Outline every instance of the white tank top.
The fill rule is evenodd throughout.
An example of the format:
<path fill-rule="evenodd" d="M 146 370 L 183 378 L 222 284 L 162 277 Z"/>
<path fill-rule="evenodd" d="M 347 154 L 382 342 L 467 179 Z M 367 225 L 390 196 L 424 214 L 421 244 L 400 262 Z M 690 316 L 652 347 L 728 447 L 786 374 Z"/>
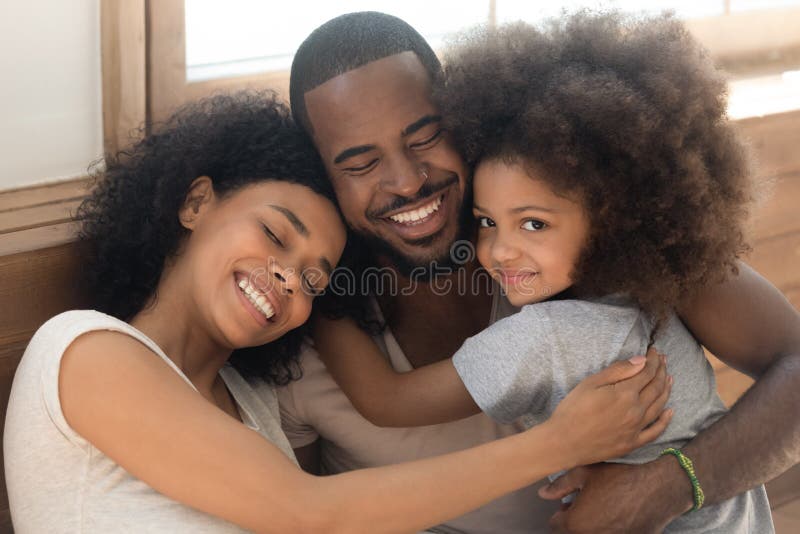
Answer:
<path fill-rule="evenodd" d="M 61 410 L 58 389 L 60 362 L 65 351 L 78 336 L 90 331 L 109 330 L 124 333 L 138 340 L 161 358 L 194 389 L 190 381 L 151 339 L 127 323 L 91 309 L 64 312 L 49 320 L 35 334 L 25 352 L 15 375 L 8 406 L 4 434 L 5 473 L 13 525 L 16 533 L 73 532 L 109 533 L 114 532 L 170 532 L 215 533 L 244 532 L 236 525 L 184 505 L 165 496 L 131 475 L 75 432 L 67 423 Z M 245 379 L 229 365 L 219 372 L 235 400 L 244 423 L 274 444 L 295 461 L 293 452 L 280 426 L 280 416 L 275 393 L 269 385 L 258 379 Z"/>

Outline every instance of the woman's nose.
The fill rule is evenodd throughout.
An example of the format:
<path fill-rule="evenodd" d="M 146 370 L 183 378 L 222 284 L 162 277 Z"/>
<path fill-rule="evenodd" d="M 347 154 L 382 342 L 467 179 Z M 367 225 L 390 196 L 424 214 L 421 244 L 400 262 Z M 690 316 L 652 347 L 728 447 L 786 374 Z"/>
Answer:
<path fill-rule="evenodd" d="M 294 268 L 290 267 L 285 268 L 276 262 L 272 266 L 272 273 L 278 287 L 282 291 L 289 295 L 293 295 L 300 287 L 300 273 L 297 273 Z"/>

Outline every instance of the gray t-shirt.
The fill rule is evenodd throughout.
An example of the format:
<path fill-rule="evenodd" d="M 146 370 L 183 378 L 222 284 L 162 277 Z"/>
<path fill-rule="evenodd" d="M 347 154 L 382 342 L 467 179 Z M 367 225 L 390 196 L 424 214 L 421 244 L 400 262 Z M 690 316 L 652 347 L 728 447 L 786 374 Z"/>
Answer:
<path fill-rule="evenodd" d="M 155 343 L 129 324 L 96 311 L 81 310 L 62 313 L 46 322 L 33 337 L 16 372 L 9 401 L 4 434 L 5 473 L 13 525 L 16 533 L 82 532 L 87 533 L 143 532 L 229 533 L 245 531 L 232 523 L 189 507 L 160 493 L 127 472 L 117 463 L 97 449 L 69 426 L 61 410 L 58 388 L 60 364 L 64 352 L 77 337 L 87 332 L 99 330 L 117 331 L 135 338 L 161 358 L 194 390 L 193 385 Z M 279 410 L 274 390 L 262 380 L 246 380 L 231 367 L 226 365 L 219 373 L 235 400 L 244 424 L 278 447 L 294 461 L 294 455 L 280 427 Z"/>
<path fill-rule="evenodd" d="M 649 317 L 623 297 L 606 297 L 595 301 L 579 300 L 550 301 L 525 306 L 516 314 L 501 320 L 465 342 L 453 358 L 454 365 L 468 390 L 483 411 L 500 422 L 520 420 L 529 427 L 542 422 L 551 415 L 560 401 L 583 379 L 615 361 L 646 353 L 653 326 Z M 668 406 L 674 410 L 674 416 L 665 432 L 653 442 L 614 462 L 638 464 L 653 460 L 667 447 L 679 448 L 725 413 L 725 408 L 718 396 L 713 372 L 700 346 L 677 317 L 672 316 L 658 332 L 654 345 L 667 356 L 667 368 L 674 381 Z M 668 525 L 667 532 L 740 533 L 774 533 L 767 497 L 763 485 L 729 500 L 682 516 Z"/>

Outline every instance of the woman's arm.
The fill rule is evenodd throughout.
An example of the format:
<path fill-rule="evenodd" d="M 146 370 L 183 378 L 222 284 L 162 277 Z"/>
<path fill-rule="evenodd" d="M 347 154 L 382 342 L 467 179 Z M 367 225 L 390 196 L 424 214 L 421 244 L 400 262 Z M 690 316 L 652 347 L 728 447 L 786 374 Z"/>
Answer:
<path fill-rule="evenodd" d="M 136 340 L 115 332 L 94 332 L 78 338 L 63 355 L 59 379 L 60 400 L 65 418 L 73 429 L 132 474 L 166 496 L 256 532 L 390 532 L 418 530 L 459 515 L 560 469 L 624 454 L 656 437 L 667 425 L 670 412 L 661 412 L 668 392 L 664 370 L 657 357 L 649 357 L 645 366 L 640 362 L 620 362 L 584 381 L 563 401 L 549 421 L 523 433 L 460 452 L 399 465 L 364 470 L 318 478 L 301 471 L 273 445 L 198 395 L 165 363 Z"/>
<path fill-rule="evenodd" d="M 402 374 L 394 370 L 369 335 L 361 329 L 350 319 L 331 320 L 319 317 L 315 320 L 314 329 L 315 347 L 331 375 L 359 413 L 373 424 L 386 427 L 405 427 L 431 425 L 452 421 L 476 414 L 480 411 L 459 377 L 450 358 Z"/>

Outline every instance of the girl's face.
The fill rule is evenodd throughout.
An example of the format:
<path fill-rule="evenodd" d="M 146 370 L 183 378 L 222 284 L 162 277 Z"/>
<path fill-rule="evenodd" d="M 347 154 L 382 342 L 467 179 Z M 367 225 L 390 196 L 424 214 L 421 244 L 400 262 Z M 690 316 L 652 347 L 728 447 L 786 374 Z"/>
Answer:
<path fill-rule="evenodd" d="M 534 173 L 517 164 L 508 164 L 498 160 L 485 160 L 478 165 L 474 179 L 474 212 L 479 228 L 477 255 L 480 262 L 501 285 L 512 305 L 519 306 L 541 301 L 568 288 L 572 284 L 571 273 L 588 238 L 589 223 L 583 207 L 577 198 L 571 199 L 555 194 L 551 188 Z"/>
<path fill-rule="evenodd" d="M 200 178 L 194 183 L 180 216 L 183 225 L 191 231 L 184 250 L 176 259 L 176 269 L 184 279 L 178 282 L 190 305 L 199 315 L 198 319 L 221 345 L 232 349 L 265 344 L 299 326 L 309 318 L 314 297 L 327 286 L 331 271 L 340 258 L 345 242 L 345 229 L 333 204 L 305 186 L 277 181 L 262 182 L 244 187 L 221 199 L 215 194 L 209 178 Z"/>

